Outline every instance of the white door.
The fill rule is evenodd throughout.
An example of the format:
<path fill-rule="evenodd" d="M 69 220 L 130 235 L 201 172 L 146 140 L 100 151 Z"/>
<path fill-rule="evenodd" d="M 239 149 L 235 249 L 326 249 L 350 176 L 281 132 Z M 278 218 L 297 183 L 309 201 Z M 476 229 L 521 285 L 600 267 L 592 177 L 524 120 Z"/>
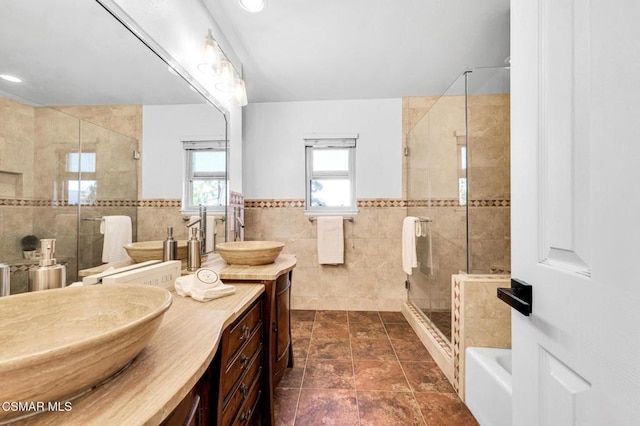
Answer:
<path fill-rule="evenodd" d="M 533 313 L 528 318 L 512 310 L 514 425 L 640 425 L 640 230 L 640 0 L 511 0 L 512 165 L 512 276 L 533 285 Z"/>

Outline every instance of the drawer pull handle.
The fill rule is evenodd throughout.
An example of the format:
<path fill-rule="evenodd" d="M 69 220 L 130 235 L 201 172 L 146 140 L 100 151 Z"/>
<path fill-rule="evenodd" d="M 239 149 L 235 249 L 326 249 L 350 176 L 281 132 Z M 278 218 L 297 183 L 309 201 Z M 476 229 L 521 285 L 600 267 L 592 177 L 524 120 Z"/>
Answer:
<path fill-rule="evenodd" d="M 249 328 L 247 325 L 243 325 L 241 328 L 241 335 L 239 339 L 242 340 L 247 339 L 249 336 Z"/>
<path fill-rule="evenodd" d="M 241 422 L 244 422 L 248 420 L 251 415 L 252 411 L 252 410 L 250 407 L 246 412 L 241 414 L 240 419 Z"/>
<path fill-rule="evenodd" d="M 249 391 L 249 387 L 244 384 L 243 383 L 240 387 L 240 392 L 242 393 L 243 397 L 243 399 L 246 399 L 248 395 Z"/>
<path fill-rule="evenodd" d="M 240 358 L 240 361 L 243 366 L 243 368 L 246 368 L 248 364 L 249 359 L 250 358 L 243 354 L 242 354 Z"/>

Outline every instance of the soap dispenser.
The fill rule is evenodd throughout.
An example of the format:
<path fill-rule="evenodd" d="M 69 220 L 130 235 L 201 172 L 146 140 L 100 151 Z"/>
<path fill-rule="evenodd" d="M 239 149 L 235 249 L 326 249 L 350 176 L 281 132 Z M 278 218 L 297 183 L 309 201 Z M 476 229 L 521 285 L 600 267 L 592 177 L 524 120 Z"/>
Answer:
<path fill-rule="evenodd" d="M 54 256 L 56 239 L 41 239 L 41 258 L 39 262 L 39 266 L 29 270 L 28 275 L 28 284 L 29 292 L 64 287 L 66 284 L 66 266 L 56 263 Z"/>
<path fill-rule="evenodd" d="M 178 242 L 174 239 L 173 234 L 173 227 L 167 227 L 167 239 L 163 243 L 163 261 L 177 260 L 177 256 Z"/>
<path fill-rule="evenodd" d="M 188 247 L 188 252 L 187 271 L 195 271 L 199 269 L 201 265 L 201 241 L 199 235 L 200 230 L 197 228 L 191 228 L 191 236 L 187 243 Z"/>

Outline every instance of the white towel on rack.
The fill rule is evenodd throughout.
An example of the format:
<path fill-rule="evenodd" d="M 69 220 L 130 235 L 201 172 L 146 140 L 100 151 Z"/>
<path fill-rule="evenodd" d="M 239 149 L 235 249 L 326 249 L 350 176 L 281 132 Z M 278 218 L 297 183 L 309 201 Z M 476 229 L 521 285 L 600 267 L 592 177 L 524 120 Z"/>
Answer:
<path fill-rule="evenodd" d="M 335 265 L 344 263 L 344 253 L 343 216 L 321 216 L 317 218 L 317 238 L 318 264 L 330 264 Z"/>
<path fill-rule="evenodd" d="M 416 242 L 416 226 L 419 225 L 418 217 L 408 216 L 403 219 L 402 238 L 402 264 L 404 272 L 408 275 L 412 275 L 412 268 L 417 267 Z"/>
<path fill-rule="evenodd" d="M 104 236 L 102 259 L 105 263 L 130 259 L 123 246 L 132 242 L 132 224 L 130 216 L 120 215 L 104 216 L 100 225 L 100 231 Z"/>
<path fill-rule="evenodd" d="M 213 215 L 207 215 L 206 222 L 206 243 L 205 252 L 209 253 L 214 250 L 214 235 L 217 234 L 216 221 L 217 216 Z M 200 216 L 194 216 L 189 217 L 189 222 L 200 218 Z M 193 228 L 200 229 L 200 223 L 193 225 Z"/>

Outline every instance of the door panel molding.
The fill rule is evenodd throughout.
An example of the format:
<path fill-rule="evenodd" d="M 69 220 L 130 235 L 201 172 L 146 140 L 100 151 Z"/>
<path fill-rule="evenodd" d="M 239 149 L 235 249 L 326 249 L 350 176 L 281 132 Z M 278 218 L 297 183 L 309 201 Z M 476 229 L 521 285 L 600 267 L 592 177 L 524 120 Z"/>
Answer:
<path fill-rule="evenodd" d="M 539 262 L 589 277 L 591 273 L 589 262 L 589 210 L 591 203 L 588 190 L 590 177 L 589 158 L 590 145 L 589 96 L 590 81 L 589 42 L 589 0 L 541 0 L 539 11 L 539 134 L 539 174 L 540 226 L 541 234 Z"/>
<path fill-rule="evenodd" d="M 539 367 L 540 377 L 539 395 L 541 411 L 541 424 L 550 426 L 563 425 L 573 425 L 584 424 L 588 417 L 591 395 L 591 384 L 580 375 L 540 345 Z"/>

